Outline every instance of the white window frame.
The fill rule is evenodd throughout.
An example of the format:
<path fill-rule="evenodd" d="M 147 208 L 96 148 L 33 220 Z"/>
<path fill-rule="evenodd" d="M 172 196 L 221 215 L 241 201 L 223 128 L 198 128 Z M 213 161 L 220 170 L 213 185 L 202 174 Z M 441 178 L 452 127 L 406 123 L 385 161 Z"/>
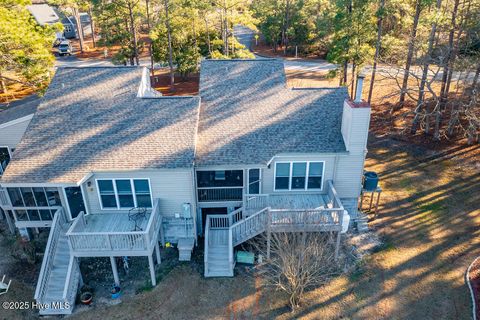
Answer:
<path fill-rule="evenodd" d="M 274 169 L 274 187 L 273 192 L 307 191 L 323 191 L 324 187 L 325 162 L 325 161 L 283 161 L 275 162 Z M 291 186 L 293 170 L 293 163 L 306 163 L 306 168 L 305 185 L 303 189 L 292 189 Z M 323 165 L 322 167 L 321 188 L 308 188 L 309 171 L 310 163 L 322 163 Z M 288 189 L 276 189 L 276 180 L 277 164 L 289 164 L 289 171 L 290 169 L 289 176 Z"/>
<path fill-rule="evenodd" d="M 0 145 L 0 148 L 6 148 L 10 158 L 10 162 L 11 161 L 13 154 L 12 156 L 12 152 L 9 146 Z M 0 176 L 3 175 L 5 169 L 4 169 L 0 167 Z"/>
<path fill-rule="evenodd" d="M 262 194 L 262 169 L 260 168 L 249 168 L 245 170 L 247 171 L 246 188 L 247 194 L 250 194 L 250 170 L 259 170 L 259 181 L 258 179 L 259 185 L 259 194 Z"/>
<path fill-rule="evenodd" d="M 153 206 L 153 199 L 150 178 L 101 178 L 95 179 L 97 190 L 97 194 L 101 210 L 107 211 L 112 210 L 125 210 L 133 208 L 131 207 L 120 207 L 119 195 L 117 190 L 116 183 L 117 180 L 129 180 L 131 185 L 132 195 L 134 203 L 134 207 L 138 207 L 136 196 L 136 192 L 134 184 L 134 180 L 147 180 L 149 187 L 149 194 L 152 206 Z M 107 181 L 112 181 L 115 199 L 116 201 L 116 208 L 104 208 L 101 197 L 98 181 Z"/>

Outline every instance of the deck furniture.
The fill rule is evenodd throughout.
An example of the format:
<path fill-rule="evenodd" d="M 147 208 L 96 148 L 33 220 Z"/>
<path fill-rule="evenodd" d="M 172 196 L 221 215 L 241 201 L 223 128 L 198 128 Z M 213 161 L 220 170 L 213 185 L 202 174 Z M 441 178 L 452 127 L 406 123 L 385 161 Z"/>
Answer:
<path fill-rule="evenodd" d="M 131 209 L 130 208 L 128 215 L 129 220 L 134 222 L 135 223 L 134 228 L 135 229 L 131 231 L 143 231 L 139 223 L 140 223 L 147 218 L 146 217 L 147 209 L 143 207 L 135 207 Z"/>
<path fill-rule="evenodd" d="M 11 279 L 8 283 L 8 285 L 5 281 L 5 275 L 3 275 L 3 277 L 1 281 L 0 282 L 0 295 L 6 294 L 8 291 L 11 284 Z"/>

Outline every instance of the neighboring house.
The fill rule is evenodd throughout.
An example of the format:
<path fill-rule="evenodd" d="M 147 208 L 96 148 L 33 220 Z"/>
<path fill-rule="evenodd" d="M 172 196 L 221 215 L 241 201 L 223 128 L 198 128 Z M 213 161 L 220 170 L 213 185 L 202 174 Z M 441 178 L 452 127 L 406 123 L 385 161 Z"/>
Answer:
<path fill-rule="evenodd" d="M 0 182 L 0 206 L 14 217 L 16 226 L 22 229 L 52 227 L 35 296 L 38 302 L 66 301 L 73 303 L 79 283 L 80 273 L 77 261 L 79 257 L 110 257 L 115 283 L 119 282 L 114 256 L 147 256 L 151 272 L 151 281 L 155 286 L 154 257 L 160 262 L 158 242 L 183 242 L 181 247 L 203 236 L 205 240 L 205 276 L 233 276 L 235 246 L 263 232 L 295 231 L 304 230 L 314 232 L 331 231 L 337 234 L 337 251 L 341 232 L 348 228 L 348 217 L 357 218 L 357 201 L 360 194 L 371 108 L 364 102 L 349 100 L 346 88 L 287 89 L 282 61 L 273 59 L 253 60 L 207 60 L 202 62 L 199 97 L 163 97 L 151 90 L 147 69 L 131 67 L 59 68 L 41 104 Z M 41 314 L 70 313 L 72 308 L 62 310 L 42 310 Z"/>
<path fill-rule="evenodd" d="M 52 25 L 56 23 L 61 22 L 64 28 L 63 32 L 57 33 L 57 38 L 65 38 L 69 39 L 73 38 L 77 38 L 76 24 L 74 23 L 74 19 L 67 17 L 53 7 L 47 4 L 33 4 L 26 7 L 32 15 L 36 21 L 40 26 L 48 25 Z"/>
<path fill-rule="evenodd" d="M 35 96 L 23 100 L 14 102 L 4 109 L 0 108 L 0 177 L 2 176 L 12 157 L 13 152 L 20 141 L 32 118 L 35 112 L 39 102 L 39 98 Z M 14 220 L 12 215 L 6 215 L 7 223 L 11 232 L 14 233 Z"/>

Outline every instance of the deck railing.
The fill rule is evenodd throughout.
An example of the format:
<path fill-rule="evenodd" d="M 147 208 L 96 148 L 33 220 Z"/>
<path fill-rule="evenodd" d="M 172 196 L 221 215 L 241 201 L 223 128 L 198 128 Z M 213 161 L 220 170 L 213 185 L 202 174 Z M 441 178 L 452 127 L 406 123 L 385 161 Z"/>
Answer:
<path fill-rule="evenodd" d="M 246 194 L 244 200 L 244 206 L 246 210 L 253 210 L 257 209 L 259 210 L 265 208 L 269 206 L 269 194 Z"/>
<path fill-rule="evenodd" d="M 11 205 L 8 197 L 6 188 L 0 188 L 0 205 L 5 206 L 9 206 Z"/>
<path fill-rule="evenodd" d="M 229 201 L 242 201 L 243 193 L 243 187 L 212 187 L 210 188 L 197 188 L 198 198 L 198 202 L 208 202 Z"/>
<path fill-rule="evenodd" d="M 146 229 L 142 231 L 116 232 L 89 232 L 85 231 L 87 221 L 83 212 L 78 215 L 67 234 L 72 251 L 76 255 L 80 255 L 91 251 L 102 252 L 109 254 L 116 252 L 120 254 L 125 254 L 130 251 L 150 251 L 157 241 L 162 221 L 159 208 L 159 200 L 155 199 L 153 208 L 148 221 Z"/>
<path fill-rule="evenodd" d="M 63 208 L 59 208 L 55 213 L 52 225 L 52 229 L 49 235 L 43 259 L 34 297 L 36 301 L 42 302 L 47 289 L 47 284 L 51 273 L 57 245 L 61 234 L 65 231 L 63 229 L 67 221 Z"/>

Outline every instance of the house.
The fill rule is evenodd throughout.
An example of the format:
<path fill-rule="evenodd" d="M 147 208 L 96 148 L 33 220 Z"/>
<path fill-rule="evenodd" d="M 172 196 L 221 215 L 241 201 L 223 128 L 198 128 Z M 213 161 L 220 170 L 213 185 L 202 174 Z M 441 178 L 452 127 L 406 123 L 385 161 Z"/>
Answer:
<path fill-rule="evenodd" d="M 0 110 L 0 177 L 2 176 L 11 159 L 13 152 L 20 141 L 37 108 L 39 99 L 39 98 L 35 96 L 26 100 L 11 103 L 8 107 Z M 9 228 L 12 233 L 15 231 L 14 221 L 13 217 L 5 214 L 5 218 Z M 0 207 L 0 217 L 4 214 Z"/>
<path fill-rule="evenodd" d="M 37 4 L 32 4 L 27 6 L 27 8 L 32 15 L 36 21 L 40 26 L 51 25 L 57 23 L 61 23 L 64 28 L 63 32 L 57 33 L 57 38 L 66 38 L 68 39 L 77 38 L 78 36 L 76 28 L 75 20 L 71 18 L 66 16 L 58 10 L 51 6 L 45 3 L 39 3 Z"/>
<path fill-rule="evenodd" d="M 235 247 L 262 232 L 329 231 L 336 233 L 337 251 L 341 234 L 348 226 L 348 216 L 354 221 L 357 216 L 357 201 L 360 194 L 371 108 L 358 97 L 355 101 L 349 100 L 346 88 L 287 89 L 282 61 L 273 59 L 252 60 L 206 60 L 201 63 L 200 95 L 165 97 L 151 90 L 147 69 L 134 67 L 59 68 L 49 88 L 0 181 L 0 204 L 15 220 L 16 227 L 30 234 L 41 228 L 51 228 L 35 296 L 36 300 L 43 303 L 62 301 L 73 304 L 81 278 L 77 260 L 83 257 L 110 257 L 115 284 L 119 282 L 115 256 L 147 256 L 153 286 L 155 282 L 154 264 L 160 262 L 159 244 L 182 242 L 182 249 L 189 251 L 183 244 L 204 239 L 205 276 L 233 276 Z M 71 307 L 60 310 L 42 310 L 42 314 L 71 313 Z"/>

